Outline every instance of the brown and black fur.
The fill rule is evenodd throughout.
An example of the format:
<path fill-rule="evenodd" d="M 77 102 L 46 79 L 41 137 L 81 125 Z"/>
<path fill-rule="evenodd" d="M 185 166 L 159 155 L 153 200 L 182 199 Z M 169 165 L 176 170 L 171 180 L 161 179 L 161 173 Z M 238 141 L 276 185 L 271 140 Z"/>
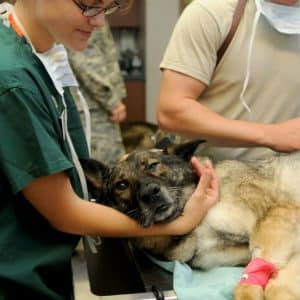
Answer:
<path fill-rule="evenodd" d="M 122 138 L 126 153 L 129 153 L 135 150 L 148 149 L 153 148 L 155 144 L 155 135 L 158 129 L 157 125 L 153 123 L 142 121 L 129 121 L 127 122 L 121 122 L 120 127 Z"/>
<path fill-rule="evenodd" d="M 252 257 L 261 257 L 277 266 L 279 271 L 277 276 L 270 280 L 264 291 L 258 286 L 238 284 L 235 293 L 235 300 L 249 300 L 300 300 L 300 171 L 300 152 L 257 161 L 245 162 L 231 160 L 218 162 L 214 164 L 220 183 L 220 202 L 210 210 L 200 225 L 188 235 L 181 237 L 140 238 L 135 241 L 138 246 L 171 260 L 178 260 L 189 263 L 193 267 L 206 269 L 218 266 L 227 266 L 246 265 Z M 185 203 L 194 189 L 198 180 L 190 164 L 190 158 L 198 142 L 176 146 L 171 150 L 158 151 L 148 150 L 132 152 L 127 159 L 120 162 L 112 169 L 101 169 L 97 177 L 101 183 L 97 188 L 107 204 L 123 212 L 137 220 L 143 226 L 149 226 L 154 223 L 167 222 L 181 215 Z M 96 192 L 91 184 L 91 192 Z"/>

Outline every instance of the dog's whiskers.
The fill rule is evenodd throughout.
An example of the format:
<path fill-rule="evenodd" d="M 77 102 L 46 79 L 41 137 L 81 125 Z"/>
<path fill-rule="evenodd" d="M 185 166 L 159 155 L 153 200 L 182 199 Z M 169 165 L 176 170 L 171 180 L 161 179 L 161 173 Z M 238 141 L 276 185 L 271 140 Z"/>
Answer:
<path fill-rule="evenodd" d="M 180 190 L 180 187 L 176 186 L 169 186 L 168 189 L 171 190 Z"/>
<path fill-rule="evenodd" d="M 126 216 L 127 215 L 132 218 L 136 218 L 137 216 L 137 209 L 136 208 L 131 210 L 130 210 L 126 212 Z"/>
<path fill-rule="evenodd" d="M 148 208 L 143 209 L 140 213 L 139 222 L 141 224 L 145 224 L 146 220 L 150 219 L 148 218 L 153 216 L 152 215 L 152 214 L 150 209 Z"/>

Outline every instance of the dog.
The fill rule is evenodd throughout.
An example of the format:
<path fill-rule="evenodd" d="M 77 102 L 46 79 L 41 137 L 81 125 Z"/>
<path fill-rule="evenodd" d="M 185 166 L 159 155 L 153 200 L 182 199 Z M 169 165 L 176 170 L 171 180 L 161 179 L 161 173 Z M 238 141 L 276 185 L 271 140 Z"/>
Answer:
<path fill-rule="evenodd" d="M 179 237 L 151 237 L 134 239 L 135 245 L 170 260 L 177 260 L 188 263 L 195 268 L 208 269 L 219 266 L 245 266 L 254 258 L 259 258 L 277 268 L 266 285 L 244 282 L 242 278 L 235 289 L 234 296 L 236 300 L 292 300 L 300 299 L 300 184 L 298 176 L 300 172 L 300 152 L 288 155 L 284 154 L 266 159 L 248 162 L 232 160 L 215 162 L 214 167 L 220 182 L 220 201 L 210 209 L 201 223 L 189 234 Z M 111 170 L 95 160 L 83 162 L 89 188 L 93 197 L 101 199 L 104 204 L 115 208 L 133 218 L 142 226 L 147 227 L 154 223 L 169 222 L 182 214 L 185 203 L 196 187 L 198 179 L 190 163 L 190 159 L 199 144 L 199 140 L 179 145 L 173 145 L 162 150 L 144 150 L 131 152 L 127 158 L 119 162 Z M 198 157 L 203 161 L 206 157 Z M 244 277 L 252 275 L 245 274 Z"/>
<path fill-rule="evenodd" d="M 135 150 L 148 149 L 155 147 L 155 135 L 158 130 L 158 126 L 153 123 L 142 121 L 129 121 L 125 122 L 120 122 L 120 129 L 124 146 L 127 154 Z"/>

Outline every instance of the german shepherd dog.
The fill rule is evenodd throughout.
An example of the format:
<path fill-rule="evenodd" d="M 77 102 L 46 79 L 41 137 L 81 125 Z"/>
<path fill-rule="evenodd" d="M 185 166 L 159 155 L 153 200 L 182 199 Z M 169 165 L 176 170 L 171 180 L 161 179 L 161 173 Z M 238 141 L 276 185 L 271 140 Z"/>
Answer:
<path fill-rule="evenodd" d="M 199 226 L 190 233 L 181 237 L 151 237 L 134 239 L 138 247 L 146 249 L 156 255 L 160 255 L 169 260 L 177 260 L 188 263 L 195 268 L 207 269 L 219 266 L 230 266 L 245 265 L 255 258 L 262 258 L 264 262 L 276 267 L 277 271 L 268 277 L 266 285 L 240 281 L 234 292 L 236 300 L 300 300 L 300 184 L 298 176 L 300 172 L 300 153 L 282 155 L 263 160 L 245 162 L 232 160 L 221 161 L 213 164 L 220 182 L 220 201 L 211 208 Z M 161 151 L 155 150 L 134 151 L 124 160 L 117 163 L 113 168 L 109 169 L 100 163 L 92 160 L 83 163 L 92 197 L 104 200 L 104 204 L 111 206 L 133 218 L 144 227 L 149 226 L 154 223 L 167 222 L 180 216 L 187 200 L 195 188 L 198 179 L 190 163 L 190 159 L 199 142 L 192 142 L 170 147 Z M 254 272 L 254 278 L 258 274 Z M 251 276 L 245 273 L 245 277 Z"/>

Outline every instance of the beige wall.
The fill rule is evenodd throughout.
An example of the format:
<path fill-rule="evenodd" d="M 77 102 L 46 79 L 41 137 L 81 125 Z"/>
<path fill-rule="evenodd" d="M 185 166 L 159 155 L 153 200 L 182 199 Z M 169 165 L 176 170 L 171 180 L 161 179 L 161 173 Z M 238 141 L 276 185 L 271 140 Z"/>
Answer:
<path fill-rule="evenodd" d="M 146 120 L 152 122 L 156 122 L 156 105 L 160 83 L 160 74 L 159 65 L 163 54 L 180 12 L 180 0 L 145 0 L 145 46 L 146 78 Z"/>

